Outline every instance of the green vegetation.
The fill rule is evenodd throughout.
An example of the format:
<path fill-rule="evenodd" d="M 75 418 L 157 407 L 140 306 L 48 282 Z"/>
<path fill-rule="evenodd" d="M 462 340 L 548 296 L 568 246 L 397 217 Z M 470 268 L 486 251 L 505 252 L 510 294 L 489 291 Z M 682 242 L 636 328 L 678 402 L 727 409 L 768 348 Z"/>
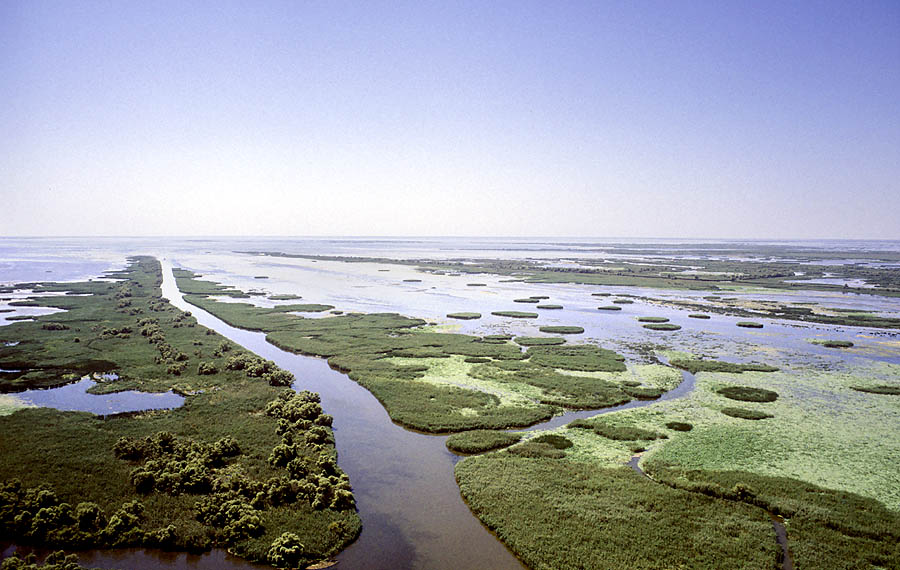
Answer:
<path fill-rule="evenodd" d="M 638 322 L 659 323 L 665 323 L 669 321 L 669 319 L 665 317 L 644 316 L 642 317 L 638 317 Z"/>
<path fill-rule="evenodd" d="M 568 428 L 577 429 L 585 429 L 592 430 L 596 435 L 604 437 L 608 439 L 622 441 L 653 440 L 667 437 L 664 434 L 632 426 L 618 425 L 610 423 L 604 420 L 577 420 L 569 424 Z"/>
<path fill-rule="evenodd" d="M 730 399 L 751 402 L 774 402 L 778 397 L 777 392 L 760 388 L 744 386 L 727 386 L 717 389 L 716 393 Z"/>
<path fill-rule="evenodd" d="M 303 298 L 299 295 L 291 294 L 277 294 L 275 295 L 270 295 L 268 298 L 275 301 L 296 300 Z"/>
<path fill-rule="evenodd" d="M 837 491 L 787 477 L 771 477 L 739 471 L 716 471 L 683 469 L 660 462 L 649 462 L 645 466 L 655 478 L 668 485 L 694 493 L 759 507 L 788 519 L 787 528 L 789 544 L 796 568 L 887 568 L 900 567 L 900 513 L 887 509 L 879 502 L 852 493 Z"/>
<path fill-rule="evenodd" d="M 416 283 L 422 282 L 422 279 L 412 278 L 408 279 L 403 279 L 403 282 Z"/>
<path fill-rule="evenodd" d="M 516 337 L 515 342 L 522 346 L 559 345 L 564 344 L 567 340 L 557 337 Z"/>
<path fill-rule="evenodd" d="M 537 309 L 554 310 L 559 310 L 564 308 L 563 305 L 553 304 L 539 304 L 535 306 Z"/>
<path fill-rule="evenodd" d="M 515 318 L 537 318 L 538 314 L 536 313 L 515 311 L 495 311 L 490 314 L 495 316 Z"/>
<path fill-rule="evenodd" d="M 669 323 L 651 323 L 643 325 L 643 328 L 651 330 L 664 331 L 671 331 L 680 330 L 681 326 Z"/>
<path fill-rule="evenodd" d="M 176 390 L 187 398 L 181 408 L 101 418 L 92 414 L 31 407 L 0 417 L 0 455 L 0 526 L 3 536 L 22 544 L 72 548 L 141 546 L 201 552 L 217 545 L 250 560 L 273 563 L 268 551 L 285 531 L 297 533 L 305 547 L 302 559 L 304 565 L 334 554 L 356 537 L 360 528 L 347 478 L 336 465 L 330 416 L 323 414 L 316 394 L 296 393 L 283 387 L 293 381 L 293 376 L 197 324 L 192 316 L 173 307 L 160 295 L 160 264 L 151 258 L 133 258 L 127 269 L 110 274 L 121 281 L 54 284 L 41 284 L 39 291 L 65 290 L 88 295 L 36 297 L 38 303 L 67 310 L 33 322 L 5 326 L 4 337 L 22 342 L 0 348 L 0 363 L 7 368 L 10 362 L 29 363 L 28 372 L 3 380 L 7 390 L 69 382 L 91 372 L 117 372 L 118 379 L 100 381 L 95 388 L 105 392 L 132 389 L 149 391 Z M 66 328 L 41 326 L 48 323 L 62 323 Z M 77 334 L 84 342 L 72 342 Z"/>
<path fill-rule="evenodd" d="M 30 553 L 23 558 L 19 557 L 18 553 L 14 553 L 9 557 L 4 559 L 2 566 L 3 570 L 85 570 L 78 564 L 78 556 L 74 554 L 67 555 L 64 551 L 60 550 L 48 554 L 42 565 L 36 562 L 37 558 L 34 553 Z"/>
<path fill-rule="evenodd" d="M 502 341 L 507 341 L 513 339 L 513 335 L 501 334 L 493 334 L 491 335 L 487 335 L 483 337 L 485 340 Z"/>
<path fill-rule="evenodd" d="M 596 293 L 592 293 L 592 296 L 604 297 L 608 297 L 612 295 L 611 293 L 599 292 L 594 292 Z"/>
<path fill-rule="evenodd" d="M 851 386 L 852 389 L 857 391 L 883 395 L 900 395 L 900 386 L 888 385 L 876 385 L 872 386 Z"/>
<path fill-rule="evenodd" d="M 711 319 L 710 315 L 699 313 L 692 313 L 688 315 L 689 318 L 702 319 Z"/>
<path fill-rule="evenodd" d="M 553 334 L 580 334 L 584 332 L 584 328 L 577 326 L 543 326 L 539 328 L 540 332 L 548 333 Z"/>
<path fill-rule="evenodd" d="M 451 318 L 465 320 L 473 320 L 481 318 L 481 314 L 474 312 L 459 312 L 455 313 L 451 313 L 447 314 L 447 318 Z"/>
<path fill-rule="evenodd" d="M 504 451 L 468 458 L 457 464 L 455 472 L 462 493 L 474 513 L 531 568 L 538 570 L 565 568 L 617 569 L 622 568 L 687 568 L 700 569 L 773 567 L 778 554 L 769 520 L 762 510 L 745 505 L 716 499 L 654 483 L 627 468 L 597 468 L 590 464 L 570 459 L 564 452 L 544 443 L 526 442 Z M 528 446 L 543 446 L 543 453 Z"/>
<path fill-rule="evenodd" d="M 701 372 L 719 372 L 728 373 L 757 372 L 775 372 L 780 369 L 773 366 L 758 364 L 754 364 L 734 363 L 722 361 L 680 358 L 674 358 L 669 361 L 671 365 L 688 371 L 694 374 Z"/>
<path fill-rule="evenodd" d="M 520 298 L 518 299 L 514 299 L 514 302 L 521 303 L 539 303 L 541 299 L 533 298 Z"/>
<path fill-rule="evenodd" d="M 765 326 L 761 323 L 750 321 L 741 321 L 736 323 L 737 327 L 750 328 L 762 328 Z"/>
<path fill-rule="evenodd" d="M 488 285 L 485 283 L 468 283 L 467 286 L 472 287 L 484 287 Z"/>
<path fill-rule="evenodd" d="M 586 371 L 620 372 L 625 370 L 624 357 L 611 350 L 605 349 L 592 345 L 568 345 L 564 346 L 542 347 L 532 347 L 527 350 L 530 363 L 547 367 L 567 370 Z"/>
<path fill-rule="evenodd" d="M 760 420 L 774 417 L 775 416 L 760 411 L 734 407 L 729 407 L 721 409 L 721 413 L 732 417 L 750 420 Z"/>
<path fill-rule="evenodd" d="M 629 299 L 614 299 L 611 303 L 618 304 L 633 304 L 634 302 L 633 300 Z"/>
<path fill-rule="evenodd" d="M 597 307 L 598 310 L 609 311 L 621 311 L 622 309 L 621 307 L 614 305 L 610 305 L 612 306 L 603 306 Z"/>
<path fill-rule="evenodd" d="M 684 432 L 689 431 L 693 429 L 693 425 L 689 423 L 683 422 L 672 421 L 665 424 L 667 428 L 672 430 Z"/>
<path fill-rule="evenodd" d="M 513 445 L 521 440 L 522 435 L 518 433 L 512 433 L 503 431 L 489 430 L 472 430 L 450 435 L 446 441 L 446 445 L 451 451 L 461 454 L 476 454 L 503 448 Z"/>
<path fill-rule="evenodd" d="M 854 346 L 853 342 L 844 340 L 828 339 L 813 339 L 809 341 L 813 344 L 824 346 L 828 348 L 850 348 Z"/>

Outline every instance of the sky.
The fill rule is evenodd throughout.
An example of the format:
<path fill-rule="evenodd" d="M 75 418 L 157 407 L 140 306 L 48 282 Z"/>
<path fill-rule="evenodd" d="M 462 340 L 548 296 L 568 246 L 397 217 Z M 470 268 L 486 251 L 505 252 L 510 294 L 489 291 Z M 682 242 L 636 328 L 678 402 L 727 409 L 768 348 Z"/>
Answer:
<path fill-rule="evenodd" d="M 900 239 L 900 4 L 896 1 L 601 2 L 527 1 L 300 2 L 7 0 L 0 2 L 0 235 L 287 235 L 682 237 L 687 238 L 849 238 Z"/>

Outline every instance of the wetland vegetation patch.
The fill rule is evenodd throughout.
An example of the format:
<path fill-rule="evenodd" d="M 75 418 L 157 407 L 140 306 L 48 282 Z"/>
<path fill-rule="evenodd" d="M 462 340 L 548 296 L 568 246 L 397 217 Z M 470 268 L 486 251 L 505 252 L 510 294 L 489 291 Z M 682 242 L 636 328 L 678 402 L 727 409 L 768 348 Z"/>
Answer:
<path fill-rule="evenodd" d="M 700 319 L 711 319 L 710 315 L 705 314 L 701 313 L 692 313 L 688 315 L 689 318 Z"/>
<path fill-rule="evenodd" d="M 451 313 L 447 314 L 447 317 L 450 318 L 464 320 L 473 320 L 481 318 L 481 314 L 476 312 L 459 312 L 455 313 Z"/>
<path fill-rule="evenodd" d="M 759 329 L 765 326 L 761 323 L 750 321 L 740 321 L 736 323 L 736 326 L 744 328 L 752 328 Z"/>
<path fill-rule="evenodd" d="M 671 365 L 695 374 L 699 372 L 714 372 L 731 373 L 754 372 L 777 372 L 779 368 L 769 365 L 750 363 L 737 363 L 715 360 L 680 358 L 674 358 L 669 361 Z"/>
<path fill-rule="evenodd" d="M 598 310 L 607 311 L 621 311 L 622 309 L 620 306 L 612 305 L 608 306 L 601 306 L 597 307 Z"/>
<path fill-rule="evenodd" d="M 650 323 L 642 325 L 645 329 L 660 331 L 673 331 L 680 330 L 681 326 L 670 323 Z"/>
<path fill-rule="evenodd" d="M 727 386 L 716 389 L 716 393 L 729 399 L 750 402 L 775 402 L 778 398 L 778 393 L 770 390 L 746 386 Z"/>
<path fill-rule="evenodd" d="M 643 316 L 636 319 L 640 322 L 653 323 L 667 323 L 670 319 L 665 317 L 649 316 Z"/>
<path fill-rule="evenodd" d="M 551 334 L 580 334 L 584 332 L 584 328 L 579 326 L 541 326 L 538 331 Z"/>
<path fill-rule="evenodd" d="M 875 385 L 871 386 L 850 386 L 854 390 L 873 394 L 886 395 L 900 395 L 900 386 L 892 385 Z"/>
<path fill-rule="evenodd" d="M 476 454 L 503 448 L 508 447 L 520 441 L 523 436 L 519 433 L 512 433 L 504 431 L 494 430 L 470 430 L 451 435 L 446 439 L 446 446 L 453 452 L 464 454 Z"/>
<path fill-rule="evenodd" d="M 538 318 L 539 315 L 536 313 L 516 311 L 495 311 L 490 314 L 496 316 L 512 318 Z"/>
<path fill-rule="evenodd" d="M 732 407 L 721 408 L 721 413 L 731 417 L 750 420 L 761 420 L 775 417 L 773 415 L 763 412 L 744 408 Z"/>
<path fill-rule="evenodd" d="M 516 337 L 515 342 L 522 346 L 558 345 L 565 344 L 566 339 L 558 337 Z"/>
<path fill-rule="evenodd" d="M 563 305 L 555 304 L 539 304 L 534 307 L 538 309 L 551 310 L 559 310 L 564 308 Z"/>

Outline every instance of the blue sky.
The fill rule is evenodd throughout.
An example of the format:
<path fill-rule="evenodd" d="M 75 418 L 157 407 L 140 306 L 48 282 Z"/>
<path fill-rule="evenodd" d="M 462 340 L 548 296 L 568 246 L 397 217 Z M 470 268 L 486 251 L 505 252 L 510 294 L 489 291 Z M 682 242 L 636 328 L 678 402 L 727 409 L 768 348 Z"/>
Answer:
<path fill-rule="evenodd" d="M 0 192 L 4 208 L 0 235 L 510 235 L 787 238 L 836 237 L 900 239 L 900 3 L 894 2 L 151 2 L 8 1 L 0 3 Z"/>

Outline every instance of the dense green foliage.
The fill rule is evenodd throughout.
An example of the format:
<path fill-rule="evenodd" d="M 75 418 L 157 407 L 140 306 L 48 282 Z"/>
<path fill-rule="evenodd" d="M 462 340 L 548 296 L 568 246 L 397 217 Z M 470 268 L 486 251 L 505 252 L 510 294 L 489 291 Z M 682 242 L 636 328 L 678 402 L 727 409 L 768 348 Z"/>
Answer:
<path fill-rule="evenodd" d="M 652 460 L 644 467 L 654 478 L 674 487 L 692 492 L 756 506 L 784 517 L 794 564 L 798 568 L 900 568 L 900 513 L 887 509 L 877 501 L 851 493 L 827 489 L 792 478 L 766 476 L 737 471 L 707 471 L 687 470 Z"/>
<path fill-rule="evenodd" d="M 84 570 L 84 567 L 79 565 L 77 555 L 73 554 L 68 555 L 63 551 L 59 550 L 48 554 L 43 563 L 38 565 L 34 553 L 30 553 L 23 558 L 19 557 L 16 552 L 9 557 L 4 559 L 1 566 L 2 570 Z"/>
<path fill-rule="evenodd" d="M 288 400 L 293 392 L 280 387 L 291 382 L 294 376 L 228 342 L 161 298 L 159 264 L 151 258 L 135 258 L 127 269 L 112 274 L 122 281 L 41 285 L 40 289 L 91 292 L 89 296 L 39 297 L 41 303 L 68 309 L 47 319 L 4 327 L 4 338 L 22 340 L 17 346 L 0 348 L 0 359 L 15 358 L 39 366 L 14 380 L 25 385 L 41 385 L 52 370 L 72 370 L 66 380 L 93 370 L 118 373 L 118 378 L 96 384 L 102 391 L 176 389 L 187 396 L 182 408 L 102 418 L 86 413 L 61 412 L 44 408 L 26 408 L 0 418 L 0 453 L 6 459 L 0 463 L 0 520 L 4 536 L 22 543 L 70 547 L 147 546 L 196 551 L 222 544 L 241 557 L 266 562 L 272 541 L 289 529 L 303 538 L 309 562 L 332 555 L 357 536 L 360 526 L 345 477 L 335 464 L 329 416 L 319 413 L 316 426 L 299 425 L 265 412 L 268 402 Z M 293 453 L 309 459 L 308 473 L 316 476 L 316 486 L 309 498 L 302 494 L 312 479 L 266 460 L 286 437 L 292 437 Z M 39 327 L 43 320 L 67 324 L 68 329 Z M 68 334 L 79 334 L 84 342 L 65 341 Z"/>
<path fill-rule="evenodd" d="M 772 402 L 777 400 L 778 396 L 777 392 L 760 388 L 749 387 L 745 386 L 725 386 L 716 390 L 717 393 L 727 398 L 735 400 L 753 402 Z"/>
<path fill-rule="evenodd" d="M 601 306 L 597 307 L 598 310 L 609 311 L 621 311 L 622 309 L 620 306 L 612 305 L 608 306 Z"/>
<path fill-rule="evenodd" d="M 555 304 L 539 304 L 535 306 L 537 309 L 554 310 L 559 310 L 564 308 L 563 305 Z"/>
<path fill-rule="evenodd" d="M 765 326 L 761 323 L 750 321 L 741 321 L 736 323 L 737 327 L 750 328 L 762 328 Z"/>
<path fill-rule="evenodd" d="M 544 453 L 526 447 L 531 441 L 510 448 L 510 452 L 499 452 L 468 458 L 457 464 L 456 475 L 462 493 L 474 513 L 531 568 L 538 570 L 566 568 L 618 569 L 623 568 L 681 568 L 704 569 L 735 568 L 773 568 L 778 555 L 770 523 L 762 510 L 738 503 L 720 500 L 654 483 L 626 468 L 600 468 L 565 458 L 565 452 L 545 443 L 532 444 L 544 448 Z M 524 453 L 512 453 L 518 448 L 530 449 Z"/>
<path fill-rule="evenodd" d="M 519 299 L 514 299 L 514 302 L 521 303 L 535 303 L 535 304 L 540 302 L 540 299 L 534 298 L 517 298 Z"/>
<path fill-rule="evenodd" d="M 675 358 L 669 361 L 671 365 L 688 371 L 695 374 L 699 372 L 712 372 L 739 373 L 751 371 L 758 372 L 777 372 L 779 368 L 767 365 L 757 364 L 732 363 L 723 361 L 680 358 Z"/>
<path fill-rule="evenodd" d="M 507 447 L 521 441 L 522 434 L 493 430 L 472 430 L 450 435 L 446 441 L 446 445 L 452 452 L 463 454 L 473 454 L 486 452 Z"/>
<path fill-rule="evenodd" d="M 689 318 L 702 319 L 711 319 L 710 315 L 699 313 L 692 313 L 688 315 Z"/>
<path fill-rule="evenodd" d="M 693 425 L 689 423 L 683 422 L 672 421 L 665 424 L 667 428 L 676 431 L 680 431 L 684 432 L 693 430 Z"/>
<path fill-rule="evenodd" d="M 564 345 L 566 346 L 532 347 L 527 350 L 527 355 L 531 363 L 547 367 L 579 371 L 593 371 L 616 372 L 625 371 L 624 357 L 611 350 L 601 348 L 594 345 Z"/>
<path fill-rule="evenodd" d="M 637 317 L 639 322 L 657 323 L 665 323 L 669 321 L 669 319 L 665 317 L 645 316 L 641 317 Z"/>

